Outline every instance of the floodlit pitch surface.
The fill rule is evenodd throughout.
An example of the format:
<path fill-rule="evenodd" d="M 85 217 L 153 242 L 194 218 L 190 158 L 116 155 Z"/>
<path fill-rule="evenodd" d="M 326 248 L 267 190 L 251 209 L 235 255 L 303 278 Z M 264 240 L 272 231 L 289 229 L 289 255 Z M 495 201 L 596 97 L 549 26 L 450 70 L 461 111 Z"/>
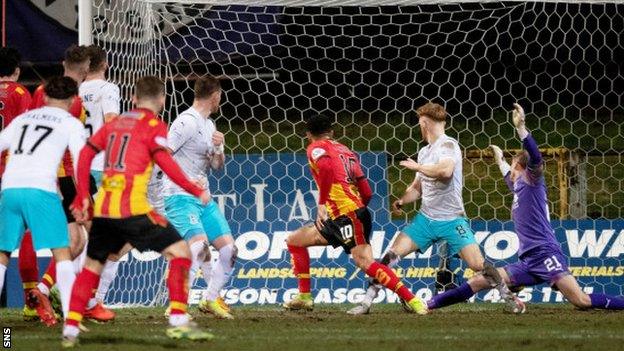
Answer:
<path fill-rule="evenodd" d="M 320 350 L 324 351 L 341 350 L 428 350 L 621 350 L 624 340 L 624 313 L 600 311 L 579 311 L 568 305 L 530 305 L 526 315 L 504 314 L 502 305 L 484 304 L 463 304 L 424 316 L 404 313 L 399 305 L 376 306 L 370 315 L 353 317 L 344 313 L 351 305 L 319 306 L 312 312 L 287 312 L 276 306 L 234 308 L 236 320 L 225 321 L 201 314 L 194 307 L 191 312 L 199 324 L 217 335 L 213 341 L 201 343 L 169 340 L 163 333 L 167 325 L 161 308 L 121 309 L 114 323 L 102 325 L 86 322 L 91 331 L 82 335 L 79 350 L 147 350 L 151 351 L 176 349 L 235 350 Z M 0 313 L 2 327 L 12 326 L 12 350 L 54 350 L 60 347 L 60 327 L 47 328 L 38 322 L 23 322 L 20 309 L 2 309 Z"/>

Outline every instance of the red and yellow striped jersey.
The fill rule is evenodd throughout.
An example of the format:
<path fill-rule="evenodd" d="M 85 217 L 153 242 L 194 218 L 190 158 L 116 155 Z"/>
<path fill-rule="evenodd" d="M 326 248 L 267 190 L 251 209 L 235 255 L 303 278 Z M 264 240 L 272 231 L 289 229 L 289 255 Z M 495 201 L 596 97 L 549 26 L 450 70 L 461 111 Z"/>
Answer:
<path fill-rule="evenodd" d="M 32 100 L 31 95 L 27 89 L 22 85 L 16 82 L 10 81 L 2 81 L 0 84 L 0 130 L 4 129 L 14 118 L 28 110 Z M 8 151 L 3 151 L 0 157 L 0 177 L 3 175 L 6 164 L 8 155 Z"/>
<path fill-rule="evenodd" d="M 329 216 L 332 218 L 347 214 L 365 206 L 357 184 L 359 180 L 365 177 L 358 158 L 356 154 L 345 146 L 334 140 L 327 139 L 316 141 L 310 144 L 307 149 L 307 154 L 310 167 L 313 177 L 321 194 L 321 201 L 323 201 L 324 193 L 328 193 L 324 203 L 328 211 Z M 326 179 L 327 175 L 323 173 L 319 164 L 325 158 L 329 160 L 331 168 L 331 179 Z M 324 189 L 326 183 L 329 189 Z"/>
<path fill-rule="evenodd" d="M 153 166 L 153 154 L 160 149 L 166 149 L 167 137 L 167 127 L 154 113 L 147 109 L 134 109 L 104 124 L 97 133 L 89 139 L 88 144 L 96 150 L 105 151 L 105 161 L 103 173 L 102 185 L 95 199 L 94 212 L 94 217 L 117 218 L 122 218 L 149 213 L 152 209 L 147 198 L 147 186 L 150 179 Z"/>
<path fill-rule="evenodd" d="M 58 177 L 62 177 L 73 176 L 74 174 L 73 162 L 69 151 L 66 151 L 64 155 L 58 171 Z M 86 110 L 82 104 L 82 100 L 77 94 L 73 100 L 69 112 L 73 116 L 79 119 L 84 125 L 86 121 Z M 39 85 L 34 93 L 30 109 L 33 109 L 45 106 L 45 93 L 43 85 Z"/>

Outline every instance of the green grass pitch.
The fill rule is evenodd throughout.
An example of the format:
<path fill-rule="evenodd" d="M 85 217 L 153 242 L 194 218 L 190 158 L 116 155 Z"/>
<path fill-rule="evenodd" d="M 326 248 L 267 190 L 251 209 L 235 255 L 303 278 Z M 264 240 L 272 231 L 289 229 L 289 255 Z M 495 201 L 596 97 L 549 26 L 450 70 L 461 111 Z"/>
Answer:
<path fill-rule="evenodd" d="M 344 313 L 351 305 L 320 305 L 312 312 L 286 312 L 277 306 L 253 307 L 234 307 L 236 320 L 227 321 L 200 314 L 195 308 L 191 311 L 199 325 L 213 332 L 217 336 L 213 341 L 200 343 L 170 340 L 165 335 L 166 322 L 162 308 L 121 309 L 115 322 L 101 325 L 86 322 L 91 332 L 82 333 L 80 350 L 196 350 L 246 350 L 261 351 L 320 350 L 324 351 L 343 350 L 428 350 L 621 350 L 624 340 L 624 314 L 604 311 L 579 311 L 568 305 L 531 304 L 525 315 L 504 314 L 502 305 L 485 303 L 459 305 L 424 316 L 404 313 L 399 305 L 377 305 L 370 315 L 353 317 Z M 0 312 L 2 327 L 12 327 L 12 350 L 55 350 L 60 348 L 61 327 L 49 329 L 38 322 L 22 322 L 20 309 L 5 309 Z"/>

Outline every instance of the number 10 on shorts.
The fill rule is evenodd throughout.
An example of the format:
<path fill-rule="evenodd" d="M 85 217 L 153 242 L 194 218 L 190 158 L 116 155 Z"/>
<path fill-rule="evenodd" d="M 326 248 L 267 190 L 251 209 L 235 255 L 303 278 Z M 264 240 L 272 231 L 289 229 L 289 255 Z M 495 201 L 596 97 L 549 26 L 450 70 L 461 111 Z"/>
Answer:
<path fill-rule="evenodd" d="M 353 227 L 352 225 L 348 225 L 340 228 L 340 230 L 343 241 L 346 241 L 352 238 L 353 236 Z"/>

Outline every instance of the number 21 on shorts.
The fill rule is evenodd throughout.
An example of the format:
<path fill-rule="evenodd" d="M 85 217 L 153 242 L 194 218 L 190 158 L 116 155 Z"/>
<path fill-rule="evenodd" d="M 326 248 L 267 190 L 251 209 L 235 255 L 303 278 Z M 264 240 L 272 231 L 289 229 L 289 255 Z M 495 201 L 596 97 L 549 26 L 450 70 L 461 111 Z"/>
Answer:
<path fill-rule="evenodd" d="M 549 272 L 552 271 L 557 271 L 562 270 L 562 264 L 558 261 L 557 257 L 553 255 L 545 260 L 544 259 L 544 264 L 546 268 Z"/>

